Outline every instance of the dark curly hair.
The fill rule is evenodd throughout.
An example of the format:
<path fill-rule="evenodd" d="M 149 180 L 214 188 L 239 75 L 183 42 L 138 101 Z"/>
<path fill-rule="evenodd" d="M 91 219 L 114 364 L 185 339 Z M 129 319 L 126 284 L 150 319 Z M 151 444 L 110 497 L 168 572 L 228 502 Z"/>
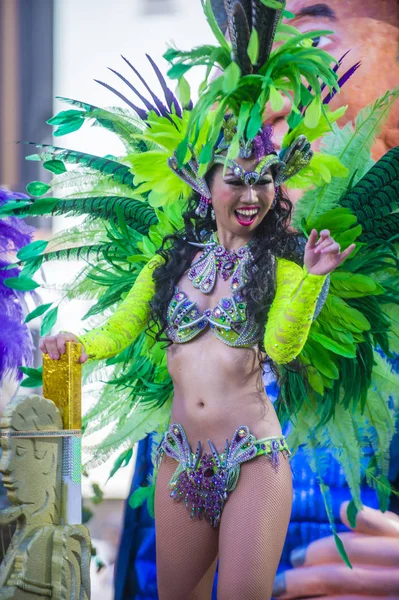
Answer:
<path fill-rule="evenodd" d="M 262 332 L 265 325 L 269 309 L 275 294 L 275 257 L 285 257 L 301 264 L 301 248 L 300 239 L 297 233 L 289 229 L 289 225 L 293 206 L 280 187 L 276 191 L 276 203 L 274 208 L 269 211 L 256 230 L 250 243 L 253 260 L 247 268 L 248 280 L 241 292 L 246 299 L 248 312 L 254 316 Z M 204 218 L 199 217 L 195 212 L 199 199 L 198 193 L 193 193 L 183 217 L 184 221 L 184 229 L 166 237 L 158 253 L 162 256 L 165 262 L 154 271 L 155 293 L 151 302 L 151 313 L 149 329 L 158 341 L 168 341 L 165 335 L 167 324 L 167 310 L 177 284 L 183 275 L 189 268 L 198 249 L 187 242 L 202 242 L 209 233 L 216 230 L 216 225 L 209 214 Z M 207 183 L 211 184 L 216 168 L 212 168 L 206 177 Z M 264 352 L 263 335 L 259 340 L 260 358 Z M 260 362 L 264 364 L 265 360 L 261 357 Z"/>

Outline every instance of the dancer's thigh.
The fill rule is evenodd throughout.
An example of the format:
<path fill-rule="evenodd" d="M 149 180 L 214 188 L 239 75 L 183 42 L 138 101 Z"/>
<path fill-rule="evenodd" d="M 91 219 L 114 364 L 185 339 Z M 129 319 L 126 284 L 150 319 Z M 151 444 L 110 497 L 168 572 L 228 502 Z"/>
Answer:
<path fill-rule="evenodd" d="M 282 455 L 277 473 L 272 466 L 268 456 L 261 456 L 243 464 L 236 489 L 231 493 L 224 508 L 221 521 L 219 539 L 219 563 L 218 600 L 270 600 L 275 575 L 282 552 L 290 517 L 292 501 L 292 482 L 291 471 L 288 459 Z"/>
<path fill-rule="evenodd" d="M 169 481 L 177 466 L 176 460 L 164 455 L 159 471 L 156 485 L 155 506 L 156 547 L 158 591 L 160 600 L 210 600 L 218 550 L 218 532 L 205 521 L 191 520 L 183 502 L 176 502 L 170 498 Z"/>

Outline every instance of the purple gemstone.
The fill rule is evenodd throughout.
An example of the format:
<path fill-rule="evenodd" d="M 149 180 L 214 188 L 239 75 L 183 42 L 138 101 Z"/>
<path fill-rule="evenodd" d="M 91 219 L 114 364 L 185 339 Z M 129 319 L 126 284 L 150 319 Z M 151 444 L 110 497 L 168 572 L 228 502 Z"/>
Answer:
<path fill-rule="evenodd" d="M 221 303 L 223 308 L 227 309 L 230 308 L 231 304 L 230 300 L 226 299 L 222 299 L 222 302 Z"/>
<path fill-rule="evenodd" d="M 225 270 L 232 270 L 234 267 L 234 262 L 232 261 L 227 261 L 223 263 L 222 268 Z"/>

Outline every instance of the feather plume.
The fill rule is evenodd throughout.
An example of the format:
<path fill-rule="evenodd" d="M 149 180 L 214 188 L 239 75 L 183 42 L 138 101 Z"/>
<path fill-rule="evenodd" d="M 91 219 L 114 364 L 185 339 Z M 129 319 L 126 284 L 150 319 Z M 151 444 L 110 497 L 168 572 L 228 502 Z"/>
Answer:
<path fill-rule="evenodd" d="M 97 196 L 93 197 L 85 197 L 69 199 L 48 198 L 40 199 L 36 199 L 32 202 L 28 201 L 12 209 L 12 214 L 19 217 L 44 215 L 49 216 L 59 215 L 72 216 L 88 215 L 90 219 L 101 218 L 107 220 L 116 220 L 121 217 L 130 225 L 141 233 L 148 233 L 148 228 L 152 225 L 157 223 L 157 218 L 154 211 L 146 203 L 136 200 L 119 196 Z M 2 212 L 0 207 L 0 217 Z"/>
<path fill-rule="evenodd" d="M 30 142 L 26 142 L 45 151 L 38 158 L 45 161 L 53 159 L 57 159 L 72 164 L 77 164 L 98 172 L 113 179 L 116 182 L 133 188 L 133 178 L 128 167 L 123 164 L 113 160 L 86 153 L 63 148 L 46 144 L 37 144 Z"/>
<path fill-rule="evenodd" d="M 392 149 L 377 162 L 359 182 L 348 191 L 340 201 L 341 205 L 349 208 L 356 215 L 357 219 L 363 230 L 363 234 L 359 240 L 363 241 L 372 241 L 376 239 L 388 239 L 396 234 L 399 230 L 398 214 L 391 214 L 397 211 L 399 203 L 399 147 Z"/>
<path fill-rule="evenodd" d="M 18 380 L 22 380 L 22 373 L 18 370 L 19 366 L 32 366 L 34 345 L 28 327 L 24 322 L 26 309 L 25 304 L 25 293 L 12 289 L 3 284 L 5 279 L 17 277 L 21 271 L 17 268 L 4 269 L 10 265 L 10 256 L 31 242 L 34 230 L 15 217 L 8 217 L 0 220 L 0 327 L 1 331 L 0 346 L 0 382 L 7 376 L 13 376 Z M 10 202 L 27 199 L 23 194 L 12 193 L 0 187 L 0 208 Z"/>
<path fill-rule="evenodd" d="M 96 448 L 92 457 L 86 466 L 90 468 L 100 464 L 109 458 L 116 450 L 120 451 L 131 447 L 152 432 L 158 430 L 166 429 L 170 419 L 171 404 L 172 396 L 160 409 L 157 405 L 155 408 L 145 408 L 139 405 L 129 416 L 126 420 L 124 424 L 120 425 L 102 442 Z"/>
<path fill-rule="evenodd" d="M 172 122 L 171 116 L 174 114 L 181 118 L 182 114 L 182 109 L 173 93 L 168 87 L 164 78 L 159 68 L 150 56 L 147 53 L 147 57 L 154 71 L 163 92 L 167 105 L 166 107 L 147 83 L 145 79 L 126 57 L 122 56 L 122 58 L 143 85 L 151 97 L 152 102 L 147 99 L 129 80 L 113 68 L 108 69 L 115 74 L 134 94 L 144 105 L 146 109 L 143 109 L 134 104 L 125 96 L 120 92 L 108 84 L 98 80 L 94 80 L 98 83 L 115 94 L 127 104 L 131 108 L 135 111 L 142 121 L 146 122 L 151 111 L 159 116 L 163 116 Z M 187 110 L 192 109 L 192 103 L 188 103 Z"/>
<path fill-rule="evenodd" d="M 314 219 L 319 215 L 330 210 L 338 205 L 348 186 L 348 181 L 355 183 L 361 179 L 370 168 L 370 150 L 375 138 L 386 119 L 393 105 L 399 97 L 399 87 L 391 92 L 385 94 L 358 114 L 355 123 L 355 129 L 349 122 L 341 131 L 337 126 L 333 125 L 334 132 L 325 136 L 322 146 L 323 151 L 338 158 L 348 170 L 348 177 L 344 179 L 333 177 L 330 183 L 326 183 L 318 188 L 307 191 L 297 203 L 294 214 L 293 223 L 295 227 L 300 228 L 303 219 L 307 220 Z"/>
<path fill-rule="evenodd" d="M 240 68 L 243 75 L 251 74 L 253 70 L 252 65 L 247 52 L 249 42 L 252 28 L 252 5 L 251 0 L 225 0 L 225 4 L 228 21 L 228 27 L 230 36 L 230 40 L 232 44 L 232 54 L 233 58 Z"/>
<path fill-rule="evenodd" d="M 284 2 L 281 2 L 281 9 L 273 9 L 268 7 L 260 0 L 253 0 L 253 22 L 252 26 L 257 30 L 259 38 L 259 54 L 258 65 L 262 66 L 268 62 L 271 53 L 277 26 L 279 22 L 282 10 L 284 6 Z"/>

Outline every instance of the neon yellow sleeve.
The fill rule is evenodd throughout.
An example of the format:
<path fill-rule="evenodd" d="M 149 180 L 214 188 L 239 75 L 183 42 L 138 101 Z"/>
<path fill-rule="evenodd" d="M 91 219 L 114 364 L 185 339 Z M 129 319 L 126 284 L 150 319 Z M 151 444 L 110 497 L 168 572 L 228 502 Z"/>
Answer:
<path fill-rule="evenodd" d="M 308 273 L 305 268 L 285 259 L 277 259 L 276 280 L 276 294 L 269 312 L 265 331 L 264 344 L 267 354 L 277 363 L 284 364 L 293 360 L 301 351 L 306 341 L 312 321 L 318 297 L 322 289 L 326 276 L 314 275 Z"/>
<path fill-rule="evenodd" d="M 155 291 L 155 283 L 153 279 L 153 271 L 164 261 L 160 256 L 156 256 L 144 266 L 131 290 L 112 316 L 100 326 L 78 337 L 90 359 L 105 359 L 116 355 L 130 345 L 144 329 L 148 321 L 150 313 L 150 303 Z"/>

